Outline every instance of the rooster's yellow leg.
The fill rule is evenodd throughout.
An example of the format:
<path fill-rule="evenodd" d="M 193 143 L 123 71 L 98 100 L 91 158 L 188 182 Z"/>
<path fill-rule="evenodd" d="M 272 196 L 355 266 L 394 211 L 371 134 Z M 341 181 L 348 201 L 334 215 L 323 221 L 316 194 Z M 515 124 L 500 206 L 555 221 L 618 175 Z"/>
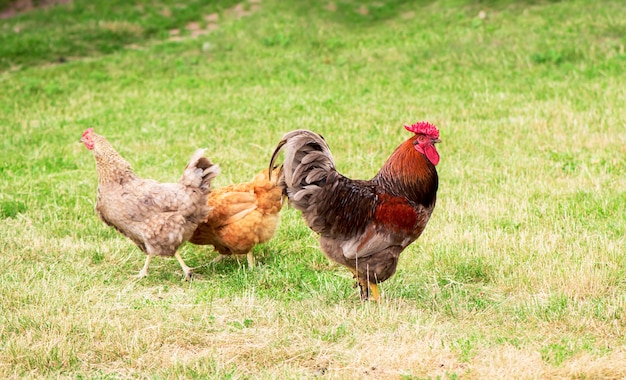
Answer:
<path fill-rule="evenodd" d="M 186 282 L 191 280 L 192 273 L 192 269 L 186 265 L 179 253 L 178 251 L 175 253 L 175 257 L 178 261 L 184 273 L 185 278 Z"/>
<path fill-rule="evenodd" d="M 353 273 L 354 277 L 357 281 L 357 285 L 359 286 L 360 290 L 360 294 L 361 300 L 366 301 L 369 297 L 369 291 L 368 282 L 365 280 L 359 277 L 358 271 L 354 268 L 347 267 Z"/>
<path fill-rule="evenodd" d="M 146 259 L 143 268 L 142 268 L 137 276 L 137 278 L 142 278 L 147 276 L 148 274 L 148 267 L 152 258 L 152 255 L 148 255 L 150 254 L 146 255 Z"/>
<path fill-rule="evenodd" d="M 380 297 L 379 289 L 378 288 L 377 284 L 373 283 L 371 283 L 369 284 L 370 288 L 370 300 L 377 302 L 379 301 Z"/>

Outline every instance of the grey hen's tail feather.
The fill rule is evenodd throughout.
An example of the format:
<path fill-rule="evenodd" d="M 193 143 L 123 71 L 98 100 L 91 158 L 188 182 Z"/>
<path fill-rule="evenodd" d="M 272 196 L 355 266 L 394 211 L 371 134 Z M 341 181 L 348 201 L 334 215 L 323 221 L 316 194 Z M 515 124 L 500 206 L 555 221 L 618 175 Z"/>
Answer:
<path fill-rule="evenodd" d="M 278 184 L 283 188 L 283 192 L 288 196 L 295 209 L 304 210 L 308 207 L 310 197 L 325 184 L 329 173 L 335 170 L 335 164 L 330 149 L 322 136 L 308 130 L 293 130 L 284 135 L 273 154 L 270 163 L 270 173 L 281 150 L 285 150 L 285 155 L 279 175 Z"/>
<path fill-rule="evenodd" d="M 211 187 L 211 182 L 221 171 L 219 165 L 212 163 L 209 159 L 204 156 L 205 149 L 198 149 L 192 156 L 184 171 L 179 183 L 184 186 L 194 188 L 198 188 L 207 193 Z"/>

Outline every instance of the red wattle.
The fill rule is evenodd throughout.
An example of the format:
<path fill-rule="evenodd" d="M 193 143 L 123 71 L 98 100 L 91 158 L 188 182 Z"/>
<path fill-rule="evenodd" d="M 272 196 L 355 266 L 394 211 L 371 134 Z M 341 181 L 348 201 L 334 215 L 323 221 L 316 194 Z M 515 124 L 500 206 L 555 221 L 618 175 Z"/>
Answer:
<path fill-rule="evenodd" d="M 436 166 L 439 163 L 440 157 L 434 145 L 428 145 L 424 147 L 424 153 L 428 159 L 432 164 Z"/>

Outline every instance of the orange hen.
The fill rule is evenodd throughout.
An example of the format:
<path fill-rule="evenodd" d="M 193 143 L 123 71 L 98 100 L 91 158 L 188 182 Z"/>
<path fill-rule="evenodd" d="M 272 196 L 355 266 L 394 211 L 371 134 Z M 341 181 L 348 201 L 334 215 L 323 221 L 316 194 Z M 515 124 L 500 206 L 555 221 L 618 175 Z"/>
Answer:
<path fill-rule="evenodd" d="M 279 222 L 279 213 L 283 204 L 282 188 L 278 187 L 276 181 L 278 170 L 274 170 L 274 180 L 270 181 L 268 174 L 269 168 L 256 175 L 251 182 L 232 185 L 213 190 L 209 195 L 207 202 L 212 211 L 204 222 L 199 225 L 190 240 L 191 243 L 199 245 L 213 245 L 219 256 L 212 262 L 216 262 L 227 256 L 234 255 L 247 255 L 248 264 L 250 268 L 254 268 L 255 262 L 252 250 L 255 245 L 269 241 L 273 236 Z"/>

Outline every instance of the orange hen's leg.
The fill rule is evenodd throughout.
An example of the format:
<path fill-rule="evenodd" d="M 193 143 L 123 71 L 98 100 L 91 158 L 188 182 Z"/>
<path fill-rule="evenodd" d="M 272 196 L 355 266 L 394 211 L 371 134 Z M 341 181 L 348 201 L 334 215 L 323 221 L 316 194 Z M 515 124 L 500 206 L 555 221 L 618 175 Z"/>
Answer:
<path fill-rule="evenodd" d="M 217 263 L 222 260 L 226 257 L 227 257 L 227 255 L 219 254 L 218 255 L 218 256 L 211 261 L 210 264 L 214 264 Z"/>
<path fill-rule="evenodd" d="M 252 269 L 255 267 L 255 259 L 252 250 L 247 253 L 247 259 L 249 268 Z"/>
<path fill-rule="evenodd" d="M 190 281 L 192 276 L 192 269 L 186 265 L 179 253 L 178 250 L 175 254 L 175 256 L 181 266 L 182 269 L 184 273 L 185 279 L 186 281 Z"/>

